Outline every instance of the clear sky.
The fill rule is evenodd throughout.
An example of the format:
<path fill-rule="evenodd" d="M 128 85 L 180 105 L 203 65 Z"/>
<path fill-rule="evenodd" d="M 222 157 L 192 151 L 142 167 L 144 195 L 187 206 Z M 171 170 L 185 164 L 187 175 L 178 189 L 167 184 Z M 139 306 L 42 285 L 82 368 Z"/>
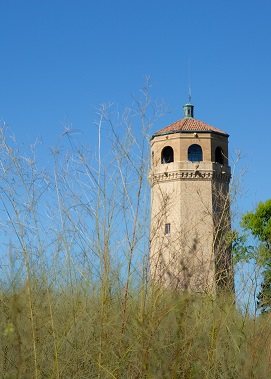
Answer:
<path fill-rule="evenodd" d="M 190 60 L 190 70 L 192 102 L 195 106 L 195 117 L 229 133 L 231 150 L 242 149 L 245 157 L 241 165 L 249 167 L 244 181 L 245 191 L 239 204 L 245 209 L 251 209 L 258 201 L 270 198 L 271 174 L 269 160 L 271 129 L 270 101 L 271 75 L 271 0 L 195 0 L 191 1 L 173 0 L 45 0 L 1 0 L 0 5 L 0 118 L 9 124 L 20 142 L 30 144 L 39 136 L 47 146 L 55 143 L 63 127 L 67 123 L 84 132 L 86 144 L 95 145 L 97 140 L 97 129 L 93 122 L 95 109 L 101 103 L 112 101 L 123 105 L 131 103 L 131 97 L 144 83 L 146 74 L 151 76 L 153 85 L 152 92 L 155 97 L 165 101 L 171 111 L 153 131 L 182 118 L 182 105 L 188 101 L 188 64 Z"/>

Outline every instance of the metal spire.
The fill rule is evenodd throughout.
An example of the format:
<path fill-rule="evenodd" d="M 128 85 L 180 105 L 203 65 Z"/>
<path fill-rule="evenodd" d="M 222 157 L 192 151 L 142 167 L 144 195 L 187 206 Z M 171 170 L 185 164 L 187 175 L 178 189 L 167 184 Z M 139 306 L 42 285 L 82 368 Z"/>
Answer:
<path fill-rule="evenodd" d="M 194 118 L 194 107 L 191 103 L 191 93 L 190 76 L 190 59 L 189 57 L 188 64 L 188 103 L 183 106 L 184 115 L 184 119 L 189 118 Z"/>
<path fill-rule="evenodd" d="M 188 64 L 188 104 L 192 103 L 191 102 L 191 91 L 190 76 L 190 59 L 189 57 Z"/>

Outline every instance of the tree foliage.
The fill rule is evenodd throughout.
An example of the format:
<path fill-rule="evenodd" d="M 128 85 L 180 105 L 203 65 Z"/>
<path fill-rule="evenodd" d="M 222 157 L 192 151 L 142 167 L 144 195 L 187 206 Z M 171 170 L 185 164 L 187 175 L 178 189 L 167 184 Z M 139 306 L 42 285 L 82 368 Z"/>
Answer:
<path fill-rule="evenodd" d="M 252 234 L 252 236 L 258 240 L 259 244 L 256 250 L 256 254 L 255 256 L 257 264 L 258 264 L 264 267 L 263 274 L 263 280 L 261 285 L 261 289 L 257 297 L 258 301 L 257 303 L 258 307 L 263 313 L 267 312 L 271 310 L 271 198 L 265 202 L 260 202 L 256 208 L 254 212 L 247 212 L 242 218 L 241 226 Z"/>
<path fill-rule="evenodd" d="M 249 230 L 254 237 L 258 238 L 261 242 L 265 243 L 268 248 L 270 248 L 271 240 L 271 198 L 265 202 L 260 202 L 256 208 L 255 212 L 249 212 L 244 215 L 242 219 L 242 225 L 244 229 Z"/>

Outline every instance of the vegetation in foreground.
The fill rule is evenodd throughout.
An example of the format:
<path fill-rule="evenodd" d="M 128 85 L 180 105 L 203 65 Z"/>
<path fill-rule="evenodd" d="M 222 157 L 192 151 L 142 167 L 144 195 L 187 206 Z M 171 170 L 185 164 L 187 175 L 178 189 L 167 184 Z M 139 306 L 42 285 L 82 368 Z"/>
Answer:
<path fill-rule="evenodd" d="M 202 295 L 189 295 L 166 292 L 152 287 L 148 292 L 144 288 L 137 288 L 130 292 L 124 313 L 123 304 L 124 296 L 122 288 L 102 288 L 88 287 L 83 281 L 72 288 L 59 288 L 58 292 L 47 287 L 37 281 L 26 282 L 18 291 L 1 293 L 1 349 L 0 368 L 3 378 L 180 378 L 268 378 L 270 373 L 271 357 L 271 316 L 262 316 L 256 320 L 237 312 L 233 303 L 222 297 L 215 300 Z"/>

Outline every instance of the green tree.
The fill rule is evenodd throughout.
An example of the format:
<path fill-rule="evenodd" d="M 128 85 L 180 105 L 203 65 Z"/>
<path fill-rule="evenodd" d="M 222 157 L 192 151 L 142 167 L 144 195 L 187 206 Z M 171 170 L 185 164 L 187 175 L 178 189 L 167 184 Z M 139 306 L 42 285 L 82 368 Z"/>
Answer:
<path fill-rule="evenodd" d="M 242 218 L 241 225 L 245 230 L 249 231 L 252 235 L 259 243 L 258 248 L 254 251 L 256 252 L 255 257 L 257 264 L 263 267 L 263 280 L 261 285 L 261 289 L 257 297 L 258 300 L 257 305 L 263 314 L 271 310 L 271 198 L 265 202 L 260 202 L 257 206 L 254 212 L 247 212 Z"/>

